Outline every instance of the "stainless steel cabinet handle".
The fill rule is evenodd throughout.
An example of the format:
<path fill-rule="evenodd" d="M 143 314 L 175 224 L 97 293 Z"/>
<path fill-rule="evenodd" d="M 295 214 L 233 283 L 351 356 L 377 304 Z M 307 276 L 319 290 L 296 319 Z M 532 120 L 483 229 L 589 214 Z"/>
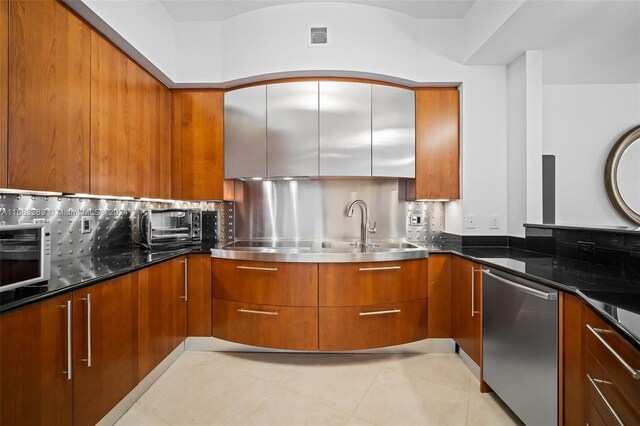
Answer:
<path fill-rule="evenodd" d="M 246 313 L 257 314 L 262 315 L 277 316 L 280 314 L 276 311 L 266 311 L 252 310 L 241 308 L 237 310 L 237 312 Z"/>
<path fill-rule="evenodd" d="M 472 267 L 471 270 L 471 316 L 475 318 L 475 314 L 479 314 L 481 312 L 475 310 L 475 275 L 476 271 L 475 267 Z"/>
<path fill-rule="evenodd" d="M 529 287 L 528 287 L 500 277 L 493 274 L 488 271 L 484 271 L 483 273 L 505 284 L 515 288 L 530 295 L 543 299 L 548 300 L 553 300 L 557 299 L 557 293 L 548 293 Z"/>
<path fill-rule="evenodd" d="M 241 266 L 237 266 L 237 269 L 246 270 L 268 271 L 277 271 L 278 269 L 279 268 L 269 267 L 261 267 Z"/>
<path fill-rule="evenodd" d="M 603 333 L 608 332 L 608 330 L 593 328 L 591 325 L 587 324 L 586 327 L 610 352 L 630 374 L 635 380 L 640 380 L 640 371 L 635 369 L 622 358 L 614 349 L 600 334 Z"/>
<path fill-rule="evenodd" d="M 88 293 L 86 298 L 82 298 L 82 300 L 87 302 L 87 358 L 82 359 L 83 362 L 87 362 L 87 366 L 90 367 L 92 366 L 92 362 L 91 339 L 92 341 L 91 334 L 91 295 L 92 294 Z"/>
<path fill-rule="evenodd" d="M 621 419 L 603 393 L 598 386 L 599 383 L 606 384 L 612 384 L 612 383 L 597 379 L 593 379 L 588 373 L 587 375 L 588 379 L 594 387 L 599 396 L 602 400 L 619 425 L 624 426 L 624 424 Z"/>
<path fill-rule="evenodd" d="M 66 309 L 67 317 L 67 369 L 61 373 L 66 375 L 68 380 L 72 380 L 72 316 L 72 309 L 71 300 L 68 300 L 65 305 L 61 305 L 61 309 Z"/>
<path fill-rule="evenodd" d="M 184 258 L 186 259 L 180 263 L 184 263 L 184 296 L 180 296 L 185 300 L 185 303 L 188 299 L 188 259 Z"/>
<path fill-rule="evenodd" d="M 390 314 L 399 313 L 402 311 L 399 309 L 392 309 L 390 310 L 375 311 L 367 312 L 361 312 L 360 311 L 359 316 L 366 316 L 379 315 Z"/>
<path fill-rule="evenodd" d="M 359 268 L 359 271 L 363 272 L 366 271 L 373 271 L 392 270 L 400 270 L 401 268 L 401 266 L 388 266 L 386 267 L 367 267 Z"/>

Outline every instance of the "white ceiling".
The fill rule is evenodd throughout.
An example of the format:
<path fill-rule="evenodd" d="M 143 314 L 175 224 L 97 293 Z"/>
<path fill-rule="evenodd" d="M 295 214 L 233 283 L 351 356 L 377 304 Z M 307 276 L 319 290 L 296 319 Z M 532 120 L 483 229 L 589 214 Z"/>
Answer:
<path fill-rule="evenodd" d="M 564 1 L 548 1 L 538 0 L 526 2 L 498 29 L 483 43 L 468 60 L 467 64 L 499 65 L 508 64 L 527 50 L 544 50 L 543 65 L 543 79 L 545 83 L 640 83 L 640 0 Z"/>
<path fill-rule="evenodd" d="M 395 11 L 417 18 L 426 19 L 454 19 L 463 18 L 476 0 L 159 0 L 175 22 L 208 21 L 221 21 L 235 16 L 244 13 L 263 8 L 287 4 L 329 2 L 337 2 L 368 5 Z"/>

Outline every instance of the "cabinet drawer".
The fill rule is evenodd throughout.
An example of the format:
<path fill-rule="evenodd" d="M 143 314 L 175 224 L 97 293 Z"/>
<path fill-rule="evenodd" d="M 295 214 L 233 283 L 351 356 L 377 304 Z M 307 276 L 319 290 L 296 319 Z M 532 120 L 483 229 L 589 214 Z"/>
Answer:
<path fill-rule="evenodd" d="M 388 304 L 357 307 L 319 307 L 320 327 L 319 337 L 320 345 L 320 350 L 355 350 L 396 345 L 424 339 L 427 337 L 427 303 L 426 299 L 416 301 Z"/>
<path fill-rule="evenodd" d="M 253 304 L 213 299 L 212 314 L 212 324 L 213 336 L 221 339 L 244 344 L 281 349 L 308 350 L 318 350 L 318 311 L 316 307 L 291 307 Z"/>
<path fill-rule="evenodd" d="M 427 259 L 391 262 L 352 263 L 338 264 L 319 264 L 319 306 L 356 306 L 400 302 L 427 298 L 428 289 L 427 278 Z"/>
<path fill-rule="evenodd" d="M 640 373 L 640 352 L 635 349 L 621 336 L 611 328 L 591 310 L 587 308 L 586 319 L 586 345 L 588 350 L 602 367 L 615 385 L 631 402 L 636 407 L 640 407 L 640 379 L 634 379 L 630 369 Z"/>
<path fill-rule="evenodd" d="M 318 289 L 317 270 L 317 264 L 262 262 L 239 261 L 224 259 L 212 259 L 213 298 L 260 304 L 292 306 L 317 306 Z"/>
<path fill-rule="evenodd" d="M 589 393 L 589 397 L 595 399 L 600 399 L 608 412 L 602 413 L 602 417 L 611 416 L 615 419 L 612 410 L 619 417 L 624 424 L 640 424 L 640 415 L 637 408 L 632 405 L 632 404 L 611 379 L 591 353 L 587 351 L 586 358 L 586 362 L 587 386 L 590 387 Z M 608 406 L 612 407 L 609 410 Z"/>

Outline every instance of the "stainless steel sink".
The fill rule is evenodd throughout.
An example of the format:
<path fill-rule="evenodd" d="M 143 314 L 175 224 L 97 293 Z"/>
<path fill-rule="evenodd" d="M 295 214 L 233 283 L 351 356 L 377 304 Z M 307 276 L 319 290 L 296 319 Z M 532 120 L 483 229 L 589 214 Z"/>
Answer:
<path fill-rule="evenodd" d="M 220 249 L 211 249 L 212 257 L 242 260 L 292 262 L 358 262 L 389 261 L 424 258 L 428 257 L 428 251 L 423 247 L 407 242 L 389 242 L 381 241 L 365 244 L 361 241 L 327 240 L 240 240 L 226 245 Z"/>

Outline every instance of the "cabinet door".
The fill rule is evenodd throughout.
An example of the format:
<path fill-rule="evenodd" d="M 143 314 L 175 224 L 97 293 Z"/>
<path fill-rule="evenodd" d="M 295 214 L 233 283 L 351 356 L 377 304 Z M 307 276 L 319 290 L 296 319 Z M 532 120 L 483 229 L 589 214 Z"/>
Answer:
<path fill-rule="evenodd" d="M 224 140 L 223 105 L 224 93 L 219 91 L 178 91 L 173 95 L 174 111 L 174 128 L 173 137 L 180 140 L 173 142 L 174 152 L 174 164 L 178 164 L 178 168 L 172 172 L 181 176 L 179 185 L 174 194 L 175 198 L 194 200 L 223 200 L 223 169 L 224 155 L 223 144 Z"/>
<path fill-rule="evenodd" d="M 338 82 L 320 81 L 319 86 L 320 106 L 319 118 L 320 176 L 371 176 L 371 84 L 344 82 Z"/>
<path fill-rule="evenodd" d="M 0 1 L 0 56 L 3 60 L 0 60 L 0 188 L 4 188 L 8 187 L 7 183 L 8 165 L 7 137 L 8 121 L 8 48 L 9 24 L 9 1 Z"/>
<path fill-rule="evenodd" d="M 271 84 L 267 86 L 267 173 L 269 177 L 304 176 L 318 176 L 318 82 L 295 82 L 289 83 Z"/>
<path fill-rule="evenodd" d="M 91 192 L 95 194 L 122 195 L 140 197 L 149 197 L 151 193 L 166 197 L 169 192 L 170 177 L 165 175 L 169 169 L 170 130 L 168 125 L 170 104 L 168 90 L 162 86 L 142 68 L 96 32 L 92 32 L 91 57 Z M 149 183 L 153 175 L 154 184 Z M 162 183 L 165 187 L 160 189 Z"/>
<path fill-rule="evenodd" d="M 448 254 L 442 255 L 429 255 L 428 282 L 428 334 L 430 338 L 449 338 L 453 335 L 451 333 L 452 321 L 452 256 Z"/>
<path fill-rule="evenodd" d="M 149 156 L 150 168 L 149 189 L 148 196 L 152 198 L 169 199 L 172 197 L 172 172 L 171 119 L 171 92 L 163 85 L 147 74 L 146 78 L 149 96 L 147 98 L 150 110 L 150 120 L 149 124 L 150 138 L 150 149 Z"/>
<path fill-rule="evenodd" d="M 459 146 L 459 91 L 455 88 L 425 88 L 416 90 L 416 181 L 410 181 L 407 195 L 409 199 L 459 199 L 459 159 L 460 155 Z"/>
<path fill-rule="evenodd" d="M 138 341 L 138 377 L 140 381 L 176 348 L 184 338 L 186 321 L 185 312 L 184 289 L 184 267 L 182 263 L 184 257 L 163 262 L 142 270 L 138 272 L 138 304 L 139 308 L 138 315 L 139 322 Z"/>
<path fill-rule="evenodd" d="M 452 314 L 452 336 L 455 341 L 476 364 L 481 365 L 482 348 L 481 321 L 481 266 L 454 255 L 453 261 L 452 284 L 453 303 Z"/>
<path fill-rule="evenodd" d="M 372 92 L 372 175 L 379 177 L 394 177 L 415 178 L 415 94 L 413 90 L 390 86 L 373 84 Z"/>
<path fill-rule="evenodd" d="M 71 295 L 67 294 L 6 313 L 0 316 L 0 407 L 0 423 L 6 425 L 22 424 L 27 425 L 71 425 L 73 421 L 73 368 L 71 364 L 71 312 L 72 308 Z"/>
<path fill-rule="evenodd" d="M 228 179 L 248 177 L 267 177 L 266 162 L 266 85 L 227 91 L 224 96 L 224 177 Z"/>
<path fill-rule="evenodd" d="M 211 264 L 212 260 L 210 255 L 203 254 L 188 255 L 188 281 L 187 286 L 188 290 L 187 309 L 187 336 L 211 336 L 211 315 L 212 281 Z"/>
<path fill-rule="evenodd" d="M 137 366 L 137 274 L 133 273 L 74 292 L 73 297 L 74 318 L 73 327 L 74 355 L 74 425 L 94 425 L 138 384 Z"/>
<path fill-rule="evenodd" d="M 9 187 L 23 189 L 85 193 L 89 191 L 90 124 L 90 28 L 57 1 L 11 0 L 10 4 L 9 49 L 9 126 L 11 130 L 9 141 Z M 1 62 L 5 64 L 6 56 Z"/>

